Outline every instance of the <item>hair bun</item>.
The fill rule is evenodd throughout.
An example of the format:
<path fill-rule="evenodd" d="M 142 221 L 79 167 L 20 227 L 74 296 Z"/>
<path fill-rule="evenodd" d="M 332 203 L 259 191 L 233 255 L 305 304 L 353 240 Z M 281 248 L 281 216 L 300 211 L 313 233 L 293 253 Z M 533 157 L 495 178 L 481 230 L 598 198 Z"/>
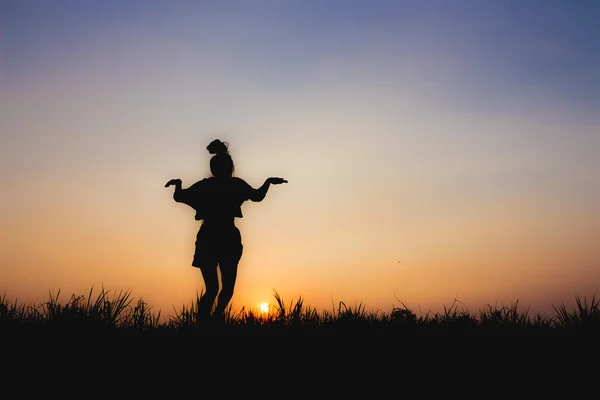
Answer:
<path fill-rule="evenodd" d="M 214 139 L 207 147 L 207 151 L 208 150 L 210 154 L 217 154 L 215 155 L 223 154 L 227 154 L 228 152 L 228 146 L 226 143 L 222 142 L 218 139 Z"/>

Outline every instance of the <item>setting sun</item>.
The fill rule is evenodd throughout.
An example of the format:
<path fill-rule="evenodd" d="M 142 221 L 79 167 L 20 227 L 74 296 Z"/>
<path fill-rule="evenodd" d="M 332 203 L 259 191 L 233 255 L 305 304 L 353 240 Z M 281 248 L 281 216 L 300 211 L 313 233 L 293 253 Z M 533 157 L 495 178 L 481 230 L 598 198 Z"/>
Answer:
<path fill-rule="evenodd" d="M 265 314 L 268 313 L 269 309 L 269 304 L 265 302 L 262 302 L 259 307 L 261 312 Z"/>

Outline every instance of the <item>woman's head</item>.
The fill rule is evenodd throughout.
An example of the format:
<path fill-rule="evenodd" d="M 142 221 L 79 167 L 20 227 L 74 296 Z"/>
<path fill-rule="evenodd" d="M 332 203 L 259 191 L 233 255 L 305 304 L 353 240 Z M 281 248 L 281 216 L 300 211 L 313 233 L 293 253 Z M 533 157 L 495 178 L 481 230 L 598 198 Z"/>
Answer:
<path fill-rule="evenodd" d="M 208 150 L 210 154 L 214 154 L 210 161 L 210 166 L 212 174 L 216 177 L 232 177 L 234 170 L 234 166 L 233 161 L 231 157 L 228 152 L 228 144 L 220 141 L 219 139 L 215 139 L 207 146 L 207 150 Z"/>

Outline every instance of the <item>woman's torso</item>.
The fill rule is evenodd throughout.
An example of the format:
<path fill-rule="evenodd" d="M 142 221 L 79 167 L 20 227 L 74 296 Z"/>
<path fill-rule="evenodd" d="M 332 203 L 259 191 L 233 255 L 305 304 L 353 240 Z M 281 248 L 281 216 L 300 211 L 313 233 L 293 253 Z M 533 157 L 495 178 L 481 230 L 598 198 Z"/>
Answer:
<path fill-rule="evenodd" d="M 213 226 L 233 226 L 235 218 L 242 218 L 241 206 L 248 198 L 248 186 L 246 182 L 239 178 L 234 177 L 228 178 L 218 178 L 212 177 L 201 180 L 198 188 L 197 195 L 197 201 L 195 207 L 196 211 L 196 215 L 195 219 L 204 221 L 202 225 Z"/>

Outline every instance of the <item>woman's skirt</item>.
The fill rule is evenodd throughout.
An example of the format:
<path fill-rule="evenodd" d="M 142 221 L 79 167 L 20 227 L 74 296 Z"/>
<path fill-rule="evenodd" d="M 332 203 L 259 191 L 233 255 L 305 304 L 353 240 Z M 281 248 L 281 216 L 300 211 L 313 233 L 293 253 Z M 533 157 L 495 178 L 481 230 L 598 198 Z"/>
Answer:
<path fill-rule="evenodd" d="M 194 258 L 192 264 L 194 267 L 213 266 L 217 264 L 237 264 L 241 258 L 243 248 L 239 229 L 234 225 L 212 225 L 204 223 L 200 228 L 196 237 Z"/>

